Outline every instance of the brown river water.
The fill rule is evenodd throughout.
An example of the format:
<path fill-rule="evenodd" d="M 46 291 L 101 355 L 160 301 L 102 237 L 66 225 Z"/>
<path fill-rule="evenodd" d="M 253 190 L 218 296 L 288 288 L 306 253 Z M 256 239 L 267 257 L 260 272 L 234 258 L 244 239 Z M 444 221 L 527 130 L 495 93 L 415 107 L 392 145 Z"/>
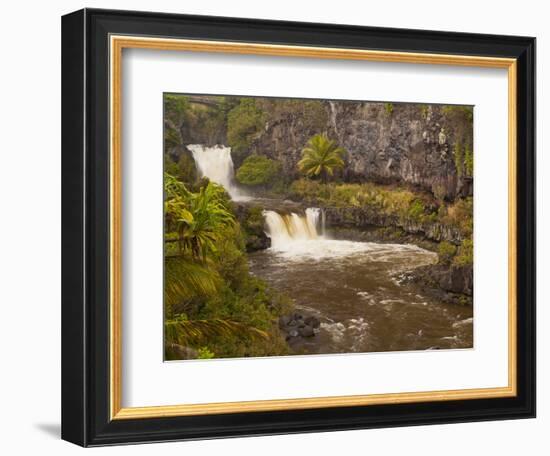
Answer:
<path fill-rule="evenodd" d="M 250 267 L 252 273 L 264 279 L 273 287 L 289 296 L 294 302 L 298 313 L 317 316 L 322 323 L 315 336 L 306 338 L 298 337 L 289 342 L 295 353 L 311 354 L 473 348 L 473 309 L 469 307 L 441 303 L 437 299 L 422 292 L 418 285 L 403 281 L 403 275 L 416 267 L 432 263 L 437 260 L 436 254 L 413 245 L 385 244 L 339 240 L 332 240 L 321 233 L 319 210 L 307 210 L 305 215 L 289 214 L 283 216 L 273 211 L 265 211 L 266 224 L 272 241 L 272 248 L 250 254 Z"/>
<path fill-rule="evenodd" d="M 326 232 L 323 212 L 318 208 L 301 209 L 297 203 L 256 198 L 239 188 L 234 181 L 234 168 L 229 147 L 220 145 L 212 147 L 197 144 L 189 146 L 200 174 L 222 185 L 235 201 L 249 202 L 277 209 L 264 211 L 266 231 L 272 242 L 272 248 L 250 254 L 251 272 L 263 278 L 270 284 L 290 297 L 295 303 L 296 311 L 319 318 L 321 326 L 313 337 L 295 337 L 289 343 L 294 352 L 310 354 L 468 348 L 473 347 L 473 312 L 471 308 L 444 304 L 427 295 L 415 284 L 406 284 L 401 278 L 411 269 L 437 261 L 436 254 L 412 245 L 382 244 L 330 239 Z"/>

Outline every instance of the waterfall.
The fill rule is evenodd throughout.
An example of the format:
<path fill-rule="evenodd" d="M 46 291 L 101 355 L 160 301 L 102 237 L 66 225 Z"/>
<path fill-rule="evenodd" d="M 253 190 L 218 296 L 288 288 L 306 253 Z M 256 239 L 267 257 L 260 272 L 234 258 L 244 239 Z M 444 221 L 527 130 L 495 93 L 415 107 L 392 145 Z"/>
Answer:
<path fill-rule="evenodd" d="M 326 233 L 325 232 L 325 223 L 326 221 L 325 216 L 325 212 L 318 208 L 309 208 L 305 210 L 307 222 L 309 226 L 314 227 L 317 234 L 324 237 Z"/>
<path fill-rule="evenodd" d="M 336 136 L 339 137 L 337 121 L 336 116 L 337 115 L 335 103 L 333 101 L 329 101 L 330 111 L 330 115 L 331 123 L 334 129 Z"/>
<path fill-rule="evenodd" d="M 223 186 L 227 191 L 233 200 L 240 200 L 247 199 L 247 195 L 240 189 L 236 185 L 234 181 L 234 167 L 231 155 L 231 148 L 229 147 L 218 145 L 211 147 L 198 144 L 187 145 L 187 147 L 191 152 L 200 175 L 208 178 L 212 181 Z"/>
<path fill-rule="evenodd" d="M 322 238 L 323 234 L 321 222 L 322 218 L 322 211 L 318 208 L 307 208 L 304 215 L 300 215 L 296 213 L 282 214 L 269 210 L 264 211 L 264 216 L 267 227 L 267 234 L 271 239 L 273 247 L 278 248 L 286 246 L 295 241 L 314 240 Z"/>

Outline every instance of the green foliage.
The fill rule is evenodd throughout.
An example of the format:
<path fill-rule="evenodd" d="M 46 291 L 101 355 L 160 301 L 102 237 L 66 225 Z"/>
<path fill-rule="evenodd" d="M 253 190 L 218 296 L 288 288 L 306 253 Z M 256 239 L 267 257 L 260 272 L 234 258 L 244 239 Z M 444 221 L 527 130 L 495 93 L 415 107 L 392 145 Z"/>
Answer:
<path fill-rule="evenodd" d="M 462 243 L 458 250 L 457 254 L 453 260 L 453 264 L 461 266 L 472 265 L 473 263 L 473 243 L 472 239 L 465 239 Z"/>
<path fill-rule="evenodd" d="M 444 264 L 450 264 L 455 256 L 457 250 L 456 246 L 446 241 L 444 241 L 439 243 L 437 254 L 438 252 L 438 259 L 439 263 Z"/>
<path fill-rule="evenodd" d="M 211 359 L 215 357 L 215 353 L 211 351 L 210 350 L 208 347 L 200 347 L 198 350 L 198 359 Z"/>
<path fill-rule="evenodd" d="M 265 114 L 266 120 L 270 123 L 274 123 L 291 118 L 294 124 L 305 132 L 315 132 L 322 131 L 326 128 L 328 120 L 328 114 L 323 102 L 316 100 L 282 99 L 263 98 L 257 100 L 257 105 L 259 105 Z"/>
<path fill-rule="evenodd" d="M 164 159 L 164 172 L 169 174 L 176 177 L 179 171 L 177 163 L 176 163 L 171 159 L 169 155 L 165 154 Z"/>
<path fill-rule="evenodd" d="M 198 174 L 195 162 L 190 153 L 186 152 L 182 153 L 178 161 L 177 166 L 178 167 L 177 176 L 181 181 L 185 183 L 192 184 L 197 180 Z"/>
<path fill-rule="evenodd" d="M 473 121 L 473 108 L 474 107 L 470 106 L 446 105 L 442 107 L 442 111 L 446 116 L 451 117 L 462 117 L 470 123 Z"/>
<path fill-rule="evenodd" d="M 216 243 L 219 239 L 221 230 L 235 225 L 235 219 L 228 207 L 228 201 L 223 187 L 210 182 L 197 193 L 190 192 L 185 185 L 169 174 L 165 173 L 165 215 L 167 231 L 176 233 L 178 245 L 181 252 L 190 254 L 194 259 L 205 261 L 208 253 L 216 251 Z"/>
<path fill-rule="evenodd" d="M 175 256 L 171 257 L 167 256 L 165 260 L 165 275 L 164 298 L 166 313 L 169 316 L 173 314 L 173 309 L 184 301 L 189 300 L 196 296 L 212 296 L 218 291 L 221 285 L 221 279 L 218 273 L 212 267 L 207 264 L 202 264 L 182 256 Z"/>
<path fill-rule="evenodd" d="M 261 339 L 265 339 L 269 336 L 265 332 L 238 322 L 223 319 L 195 320 L 189 320 L 183 316 L 177 316 L 176 318 L 165 320 L 165 338 L 171 343 L 176 343 L 183 346 L 191 346 L 207 342 L 217 337 L 228 338 L 233 337 L 242 338 L 248 340 Z"/>
<path fill-rule="evenodd" d="M 212 96 L 190 96 L 175 94 L 165 94 L 164 99 L 164 127 L 165 151 L 168 152 L 176 146 L 183 146 L 189 142 L 210 144 L 220 142 L 225 138 L 226 130 L 228 109 L 233 106 L 235 101 L 234 97 L 229 98 Z"/>
<path fill-rule="evenodd" d="M 346 151 L 337 145 L 336 141 L 330 140 L 325 134 L 317 134 L 310 139 L 302 151 L 302 158 L 298 163 L 298 168 L 302 173 L 308 177 L 315 177 L 320 176 L 325 183 L 328 177 L 333 175 L 336 169 L 342 169 L 344 165 L 343 157 Z"/>
<path fill-rule="evenodd" d="M 413 220 L 416 221 L 422 221 L 422 219 L 426 211 L 425 212 L 425 207 L 421 199 L 415 199 L 410 206 L 408 210 L 408 217 Z"/>
<path fill-rule="evenodd" d="M 248 230 L 255 232 L 260 229 L 263 229 L 264 224 L 263 209 L 261 206 L 252 206 L 248 208 L 247 215 L 245 219 L 242 223 L 243 229 Z"/>
<path fill-rule="evenodd" d="M 176 178 L 186 184 L 193 184 L 196 182 L 198 174 L 195 163 L 190 153 L 185 151 L 181 154 L 177 163 L 172 160 L 169 155 L 165 154 L 164 165 L 164 172 Z"/>
<path fill-rule="evenodd" d="M 473 153 L 472 148 L 469 144 L 465 146 L 464 155 L 464 163 L 466 174 L 466 175 L 471 176 L 473 176 L 473 165 L 474 167 L 473 158 Z"/>
<path fill-rule="evenodd" d="M 445 225 L 456 227 L 464 238 L 471 238 L 473 231 L 473 197 L 467 197 L 469 198 L 460 199 L 450 205 L 446 206 L 445 211 L 440 210 L 439 222 Z"/>
<path fill-rule="evenodd" d="M 302 179 L 292 183 L 289 196 L 297 200 L 302 200 L 310 204 L 316 204 L 332 207 L 351 208 L 355 207 L 367 209 L 397 219 L 402 223 L 408 220 L 420 223 L 438 223 L 442 225 L 457 229 L 464 238 L 471 238 L 473 230 L 473 198 L 459 199 L 450 205 L 443 201 L 435 202 L 428 195 L 420 194 L 404 188 L 377 185 L 372 183 L 354 184 L 343 184 L 329 183 L 324 185 L 317 181 Z"/>
<path fill-rule="evenodd" d="M 394 108 L 394 107 L 393 103 L 384 103 L 384 108 L 386 112 L 387 115 L 390 116 L 392 115 Z"/>
<path fill-rule="evenodd" d="M 468 176 L 473 176 L 473 156 L 472 147 L 468 144 L 466 144 L 463 149 L 461 143 L 457 141 L 454 148 L 454 161 L 457 172 L 457 174 L 459 177 L 465 174 Z"/>
<path fill-rule="evenodd" d="M 443 201 L 447 195 L 447 191 L 445 187 L 442 183 L 434 183 L 432 186 L 432 192 L 435 198 L 440 201 Z"/>
<path fill-rule="evenodd" d="M 262 234 L 264 230 L 264 223 L 263 208 L 259 206 L 248 206 L 244 215 L 241 220 L 241 226 L 243 233 L 247 240 L 247 242 L 251 242 L 258 238 Z"/>
<path fill-rule="evenodd" d="M 414 193 L 406 189 L 383 187 L 371 183 L 357 184 L 341 184 L 331 183 L 324 185 L 316 181 L 302 179 L 294 182 L 291 186 L 291 195 L 297 199 L 301 199 L 311 202 L 318 202 L 323 205 L 341 207 L 358 207 L 371 208 L 389 215 L 395 215 L 403 218 L 407 218 L 412 203 L 418 197 Z"/>
<path fill-rule="evenodd" d="M 206 180 L 194 193 L 172 175 L 165 174 L 165 341 L 167 360 L 190 356 L 207 357 L 261 356 L 285 354 L 287 349 L 275 323 L 278 316 L 283 312 L 289 312 L 291 305 L 287 299 L 267 287 L 263 281 L 249 274 L 247 257 L 244 251 L 244 237 L 224 189 Z"/>
<path fill-rule="evenodd" d="M 245 159 L 243 163 L 236 173 L 236 180 L 243 185 L 252 186 L 268 186 L 274 182 L 280 173 L 281 169 L 281 166 L 279 162 L 270 159 L 262 155 L 251 155 Z"/>
<path fill-rule="evenodd" d="M 176 94 L 164 94 L 164 109 L 165 117 L 177 123 L 179 123 L 186 113 L 190 106 L 190 104 L 187 96 Z"/>
<path fill-rule="evenodd" d="M 468 174 L 468 169 L 473 169 L 473 160 L 470 156 L 467 159 L 466 155 L 471 154 L 471 147 L 473 143 L 473 106 L 463 106 L 445 105 L 440 108 L 444 117 L 443 121 L 445 125 L 445 130 L 448 130 L 450 137 L 453 138 L 455 145 L 454 153 L 455 167 L 459 176 Z"/>
<path fill-rule="evenodd" d="M 248 150 L 253 140 L 261 130 L 265 123 L 263 111 L 258 107 L 254 98 L 242 98 L 239 103 L 228 112 L 227 117 L 227 141 L 233 152 L 238 154 Z"/>
<path fill-rule="evenodd" d="M 187 96 L 169 94 L 164 94 L 164 117 L 165 121 L 164 136 L 165 151 L 168 151 L 173 148 L 180 145 L 182 140 L 181 137 L 180 127 L 187 115 L 190 105 Z"/>
<path fill-rule="evenodd" d="M 168 151 L 172 149 L 177 146 L 181 145 L 181 138 L 180 133 L 176 127 L 171 125 L 166 127 L 164 130 L 164 138 L 165 150 Z"/>

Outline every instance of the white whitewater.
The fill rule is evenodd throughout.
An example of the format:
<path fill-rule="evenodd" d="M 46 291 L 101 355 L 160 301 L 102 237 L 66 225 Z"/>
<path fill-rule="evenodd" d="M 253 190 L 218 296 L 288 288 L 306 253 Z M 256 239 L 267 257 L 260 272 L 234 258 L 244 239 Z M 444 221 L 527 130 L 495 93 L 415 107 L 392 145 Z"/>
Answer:
<path fill-rule="evenodd" d="M 271 246 L 270 250 L 285 260 L 298 261 L 341 259 L 362 255 L 366 261 L 378 261 L 385 262 L 392 257 L 401 256 L 406 263 L 407 257 L 417 258 L 419 252 L 426 252 L 427 263 L 433 262 L 432 254 L 414 245 L 384 244 L 331 239 L 326 235 L 324 227 L 325 223 L 324 212 L 318 208 L 307 208 L 304 215 L 295 213 L 281 214 L 271 210 L 264 211 L 264 216 L 267 229 L 266 234 L 271 238 Z"/>
<path fill-rule="evenodd" d="M 267 233 L 272 241 L 272 247 L 281 248 L 295 241 L 300 241 L 315 240 L 322 237 L 322 233 L 318 232 L 321 212 L 319 208 L 307 208 L 304 215 L 300 215 L 296 213 L 282 214 L 269 210 L 264 211 L 264 215 L 267 227 Z"/>
<path fill-rule="evenodd" d="M 234 167 L 231 155 L 231 148 L 226 146 L 218 145 L 210 147 L 199 144 L 192 144 L 187 147 L 191 152 L 201 177 L 207 177 L 212 181 L 223 186 L 227 191 L 233 200 L 246 200 L 250 198 L 235 184 L 234 177 Z"/>

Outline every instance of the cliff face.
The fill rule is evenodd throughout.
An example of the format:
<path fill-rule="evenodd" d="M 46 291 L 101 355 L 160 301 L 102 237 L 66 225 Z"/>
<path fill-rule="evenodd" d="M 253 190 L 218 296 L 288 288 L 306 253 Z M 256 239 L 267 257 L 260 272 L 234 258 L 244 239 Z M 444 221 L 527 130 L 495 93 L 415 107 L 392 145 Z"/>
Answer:
<path fill-rule="evenodd" d="M 346 170 L 343 176 L 345 180 L 352 181 L 366 178 L 380 183 L 401 182 L 416 185 L 441 197 L 453 199 L 457 196 L 470 196 L 472 192 L 472 180 L 464 163 L 464 148 L 471 148 L 473 135 L 471 117 L 471 112 L 461 107 L 445 107 L 430 105 L 359 102 L 318 102 L 326 116 L 317 115 L 314 123 L 305 111 L 268 119 L 264 129 L 251 145 L 251 152 L 267 155 L 282 162 L 285 174 L 296 175 L 296 164 L 300 158 L 302 149 L 311 136 L 323 130 L 348 151 Z"/>
<path fill-rule="evenodd" d="M 446 241 L 458 245 L 465 239 L 459 229 L 436 222 L 421 222 L 408 219 L 400 219 L 399 217 L 386 215 L 378 211 L 367 208 L 350 208 L 324 207 L 327 226 L 343 228 L 341 227 L 366 229 L 372 227 L 396 227 L 401 229 L 406 233 L 415 234 L 420 235 L 426 239 L 437 242 Z"/>

